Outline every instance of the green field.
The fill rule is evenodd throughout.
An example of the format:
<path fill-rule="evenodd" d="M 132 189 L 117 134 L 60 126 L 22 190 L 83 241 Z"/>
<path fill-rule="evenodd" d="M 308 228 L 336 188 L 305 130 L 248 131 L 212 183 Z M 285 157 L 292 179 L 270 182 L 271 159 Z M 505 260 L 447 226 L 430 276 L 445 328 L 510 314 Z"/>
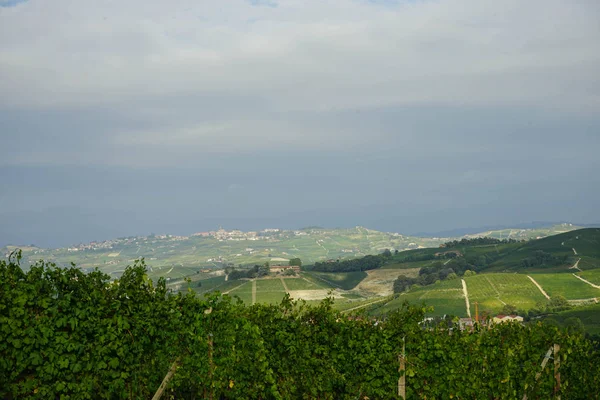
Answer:
<path fill-rule="evenodd" d="M 547 301 L 541 293 L 526 275 L 521 274 L 507 273 L 503 274 L 497 273 L 490 274 L 482 274 L 464 278 L 467 285 L 472 315 L 475 310 L 474 303 L 478 301 L 480 311 L 487 310 L 494 312 L 499 312 L 506 303 L 514 306 L 518 309 L 528 310 L 535 307 L 537 303 Z"/>
<path fill-rule="evenodd" d="M 336 288 L 347 290 L 351 290 L 363 280 L 368 275 L 366 273 L 361 271 L 357 272 L 341 272 L 337 273 L 317 272 L 306 272 L 305 275 L 314 277 L 318 281 L 320 281 L 331 287 Z"/>
<path fill-rule="evenodd" d="M 571 273 L 563 273 L 559 274 L 530 274 L 542 287 L 548 294 L 551 297 L 560 295 L 569 300 L 593 298 L 596 297 L 600 297 L 600 289 L 596 289 L 574 277 Z"/>
<path fill-rule="evenodd" d="M 581 272 L 579 272 L 576 274 L 580 276 L 583 278 L 596 285 L 600 285 L 600 269 L 597 269 L 593 270 Z"/>
<path fill-rule="evenodd" d="M 322 284 L 314 279 L 312 281 L 306 278 L 305 280 L 303 276 L 299 278 L 289 278 L 285 279 L 285 283 L 290 291 L 301 290 L 311 290 L 328 289 L 329 287 L 328 285 Z"/>
<path fill-rule="evenodd" d="M 268 292 L 283 292 L 285 291 L 282 283 L 280 279 L 257 279 L 256 282 L 257 293 Z"/>
<path fill-rule="evenodd" d="M 244 281 L 235 281 L 239 286 L 240 282 L 242 285 L 232 290 L 228 293 L 231 297 L 235 296 L 239 297 L 242 301 L 248 305 L 252 304 L 252 281 L 246 281 L 242 283 Z"/>
<path fill-rule="evenodd" d="M 433 306 L 434 310 L 426 314 L 433 316 L 454 315 L 460 317 L 467 317 L 465 300 L 463 295 L 461 282 L 458 278 L 454 280 L 445 281 L 429 286 L 416 288 L 412 289 L 408 292 L 397 296 L 397 298 L 387 303 L 375 311 L 375 314 L 380 315 L 394 310 L 400 308 L 405 301 L 415 305 L 420 305 L 424 303 L 428 306 Z"/>
<path fill-rule="evenodd" d="M 256 281 L 256 301 L 260 303 L 279 303 L 284 298 L 285 292 L 283 285 L 280 279 L 260 279 Z"/>

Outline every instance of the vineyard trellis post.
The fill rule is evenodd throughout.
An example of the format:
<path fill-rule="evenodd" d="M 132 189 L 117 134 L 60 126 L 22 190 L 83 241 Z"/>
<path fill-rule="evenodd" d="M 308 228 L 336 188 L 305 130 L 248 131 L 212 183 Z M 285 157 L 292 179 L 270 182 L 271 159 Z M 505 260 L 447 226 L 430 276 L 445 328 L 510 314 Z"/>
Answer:
<path fill-rule="evenodd" d="M 403 337 L 403 341 L 402 352 L 399 356 L 399 374 L 400 374 L 398 382 L 398 394 L 402 399 L 406 399 L 406 382 L 405 363 L 406 359 L 405 348 L 405 337 Z"/>
<path fill-rule="evenodd" d="M 166 375 L 163 380 L 161 384 L 152 399 L 153 400 L 158 400 L 161 398 L 168 383 L 174 374 L 176 370 L 180 363 L 180 357 L 178 357 L 173 363 L 171 367 Z"/>
<path fill-rule="evenodd" d="M 555 379 L 554 396 L 555 394 L 557 400 L 560 400 L 561 397 L 559 393 L 560 391 L 560 370 L 559 372 L 560 366 L 560 358 L 558 355 L 558 353 L 560 349 L 560 345 L 558 344 L 554 344 L 554 375 Z"/>
<path fill-rule="evenodd" d="M 536 383 L 541 376 L 542 372 L 546 366 L 552 354 L 554 353 L 554 362 L 555 376 L 556 382 L 554 390 L 555 395 L 560 389 L 560 374 L 558 370 L 560 366 L 560 362 L 556 354 L 560 349 L 560 344 L 554 344 L 546 353 L 542 361 L 541 366 L 541 371 L 537 372 L 535 378 Z M 528 398 L 526 392 L 521 400 L 527 400 Z M 557 399 L 560 400 L 560 395 L 558 395 Z"/>

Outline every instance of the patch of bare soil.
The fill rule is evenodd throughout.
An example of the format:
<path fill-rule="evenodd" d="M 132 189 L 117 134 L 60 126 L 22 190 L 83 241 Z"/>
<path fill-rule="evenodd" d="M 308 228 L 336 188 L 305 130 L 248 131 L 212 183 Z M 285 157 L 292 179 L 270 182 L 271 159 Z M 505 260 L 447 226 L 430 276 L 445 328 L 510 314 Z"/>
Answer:
<path fill-rule="evenodd" d="M 333 291 L 330 295 L 330 290 L 317 289 L 319 290 L 297 290 L 289 291 L 290 296 L 294 299 L 313 300 L 321 300 L 329 296 L 333 296 L 335 298 L 342 298 L 341 294 L 337 291 Z"/>
<path fill-rule="evenodd" d="M 419 268 L 414 268 L 412 269 L 379 269 L 367 271 L 366 272 L 368 276 L 359 283 L 355 289 L 357 290 L 367 297 L 370 296 L 387 296 L 393 294 L 393 284 L 399 275 L 405 275 L 409 277 L 418 277 Z"/>

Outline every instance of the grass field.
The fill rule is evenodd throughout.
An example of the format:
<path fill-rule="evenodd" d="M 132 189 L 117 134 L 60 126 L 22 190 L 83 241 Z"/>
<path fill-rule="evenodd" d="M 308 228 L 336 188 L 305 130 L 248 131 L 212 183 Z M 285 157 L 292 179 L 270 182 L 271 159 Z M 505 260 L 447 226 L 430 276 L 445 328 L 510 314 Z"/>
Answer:
<path fill-rule="evenodd" d="M 285 279 L 285 283 L 290 291 L 299 290 L 311 290 L 326 289 L 330 286 L 321 284 L 313 279 L 313 281 L 300 277 L 298 278 L 289 278 Z"/>
<path fill-rule="evenodd" d="M 259 303 L 279 303 L 285 295 L 285 291 L 282 283 L 280 279 L 260 279 L 256 281 L 256 301 Z"/>
<path fill-rule="evenodd" d="M 256 299 L 258 303 L 264 303 L 275 304 L 280 303 L 283 298 L 285 294 L 284 290 L 279 292 L 257 292 L 257 299 Z"/>
<path fill-rule="evenodd" d="M 357 286 L 363 279 L 367 277 L 367 273 L 360 271 L 358 272 L 342 272 L 338 273 L 316 272 L 305 272 L 306 275 L 315 277 L 317 279 L 330 285 L 330 287 L 338 288 L 346 290 L 350 290 Z"/>
<path fill-rule="evenodd" d="M 472 314 L 474 311 L 474 302 L 478 302 L 480 311 L 487 310 L 494 312 L 500 311 L 506 303 L 521 309 L 527 310 L 535 307 L 538 302 L 544 302 L 546 299 L 526 275 L 510 273 L 493 273 L 491 274 L 482 274 L 464 278 L 467 285 Z"/>
<path fill-rule="evenodd" d="M 247 281 L 240 286 L 232 290 L 228 294 L 231 296 L 237 296 L 248 305 L 252 304 L 252 281 Z M 238 285 L 244 281 L 242 281 L 235 281 Z"/>
<path fill-rule="evenodd" d="M 596 270 L 591 270 L 578 273 L 576 274 L 578 275 L 592 283 L 596 285 L 600 285 L 600 269 L 594 269 Z M 600 297 L 600 293 L 598 296 Z"/>
<path fill-rule="evenodd" d="M 551 297 L 560 295 L 569 300 L 578 299 L 583 299 L 596 297 L 600 297 L 600 289 L 596 289 L 574 277 L 571 273 L 561 273 L 559 274 L 530 274 L 542 287 L 548 294 Z"/>
<path fill-rule="evenodd" d="M 463 295 L 461 281 L 457 279 L 449 281 L 445 281 L 429 286 L 412 289 L 407 293 L 399 295 L 397 298 L 387 303 L 375 311 L 375 314 L 380 315 L 392 311 L 401 307 L 405 300 L 412 304 L 421 306 L 424 302 L 426 306 L 434 306 L 433 312 L 428 312 L 427 315 L 432 316 L 442 316 L 448 314 L 454 315 L 460 317 L 466 316 L 466 307 Z"/>

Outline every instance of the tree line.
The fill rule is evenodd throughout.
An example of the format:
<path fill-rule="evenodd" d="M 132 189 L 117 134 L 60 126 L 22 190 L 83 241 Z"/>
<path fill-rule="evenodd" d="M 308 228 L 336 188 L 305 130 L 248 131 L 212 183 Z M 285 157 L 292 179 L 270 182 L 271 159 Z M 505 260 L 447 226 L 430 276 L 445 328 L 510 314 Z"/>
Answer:
<path fill-rule="evenodd" d="M 343 260 L 332 260 L 320 262 L 315 262 L 313 266 L 309 269 L 316 271 L 323 272 L 350 272 L 371 270 L 379 268 L 391 259 L 392 255 L 391 250 L 387 249 L 382 253 L 377 255 L 369 255 L 359 258 Z"/>
<path fill-rule="evenodd" d="M 478 237 L 476 238 L 469 238 L 471 239 L 464 238 L 460 240 L 456 240 L 447 242 L 439 246 L 445 248 L 452 248 L 466 246 L 486 245 L 499 244 L 504 244 L 517 243 L 521 241 L 513 239 L 498 239 L 490 237 Z"/>

